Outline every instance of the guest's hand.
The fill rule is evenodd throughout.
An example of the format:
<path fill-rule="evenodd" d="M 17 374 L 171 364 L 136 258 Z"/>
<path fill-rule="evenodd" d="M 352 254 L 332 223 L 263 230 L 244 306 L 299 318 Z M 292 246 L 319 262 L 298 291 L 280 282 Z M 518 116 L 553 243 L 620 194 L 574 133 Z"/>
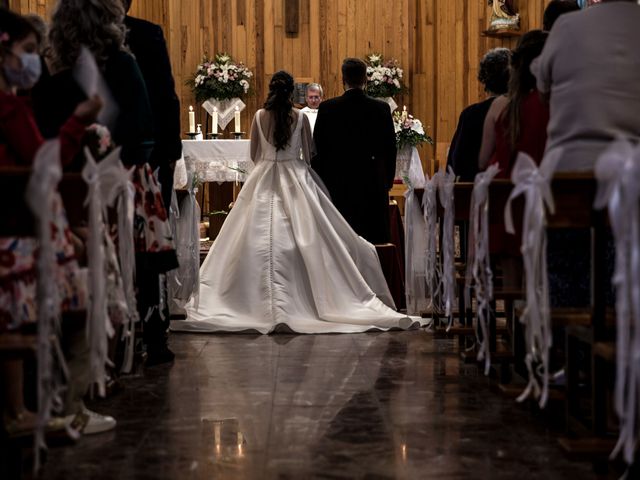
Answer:
<path fill-rule="evenodd" d="M 103 106 L 103 101 L 98 95 L 94 95 L 94 96 L 88 99 L 77 105 L 74 114 L 83 124 L 89 125 L 95 122 L 99 113 Z"/>

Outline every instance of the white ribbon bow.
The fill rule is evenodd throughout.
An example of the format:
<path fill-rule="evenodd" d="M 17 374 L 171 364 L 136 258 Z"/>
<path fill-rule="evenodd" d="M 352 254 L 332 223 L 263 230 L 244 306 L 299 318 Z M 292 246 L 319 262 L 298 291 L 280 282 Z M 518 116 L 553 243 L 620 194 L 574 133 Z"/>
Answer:
<path fill-rule="evenodd" d="M 494 164 L 489 166 L 485 172 L 478 173 L 475 178 L 471 201 L 470 234 L 467 259 L 467 268 L 465 286 L 466 303 L 470 305 L 469 291 L 471 287 L 472 279 L 474 284 L 478 318 L 478 326 L 482 334 L 482 340 L 476 331 L 479 346 L 477 358 L 485 363 L 484 373 L 488 376 L 491 363 L 489 343 L 489 316 L 493 294 L 493 275 L 490 263 L 489 244 L 489 186 L 499 171 L 499 167 Z"/>
<path fill-rule="evenodd" d="M 171 296 L 174 303 L 182 308 L 192 298 L 194 298 L 194 307 L 198 309 L 199 297 L 199 287 L 200 247 L 199 232 L 200 208 L 196 199 L 197 185 L 195 172 L 189 170 L 187 183 L 189 195 L 182 201 L 176 220 L 174 236 L 176 244 L 176 251 L 178 259 L 179 267 L 167 274 L 172 281 Z"/>
<path fill-rule="evenodd" d="M 514 186 L 505 208 L 505 224 L 507 232 L 515 234 L 511 208 L 512 201 L 522 194 L 525 198 L 521 251 L 523 256 L 526 286 L 526 306 L 520 320 L 524 327 L 526 350 L 525 362 L 529 373 L 529 382 L 525 390 L 517 399 L 520 403 L 532 394 L 539 399 L 540 408 L 545 407 L 548 397 L 549 371 L 549 352 L 552 345 L 546 251 L 546 218 L 545 205 L 553 214 L 554 204 L 550 183 L 556 166 L 562 152 L 558 151 L 546 158 L 539 169 L 530 155 L 519 152 L 511 177 Z"/>
<path fill-rule="evenodd" d="M 44 435 L 45 428 L 50 418 L 52 409 L 62 404 L 62 393 L 64 380 L 69 376 L 58 340 L 60 329 L 60 295 L 55 274 L 57 267 L 56 253 L 51 239 L 51 224 L 54 218 L 54 212 L 52 206 L 56 201 L 57 187 L 62 177 L 62 170 L 60 160 L 60 140 L 52 140 L 43 144 L 36 154 L 33 165 L 33 171 L 27 186 L 26 201 L 33 213 L 35 219 L 39 250 L 37 261 L 37 311 L 38 339 L 37 362 L 38 396 L 38 415 L 35 436 L 35 456 L 34 469 L 38 471 L 40 464 L 40 451 L 46 447 Z M 64 379 L 56 373 L 56 363 L 62 371 Z M 52 344 L 51 338 L 55 339 Z"/>
<path fill-rule="evenodd" d="M 425 277 L 429 304 L 434 314 L 439 308 L 438 302 L 439 294 L 439 286 L 440 270 L 437 253 L 438 226 L 437 205 L 437 179 L 435 177 L 430 179 L 426 173 L 425 178 L 424 195 L 422 200 L 424 220 L 426 225 L 426 232 L 427 246 L 425 260 Z"/>
<path fill-rule="evenodd" d="M 427 231 L 425 220 L 415 195 L 415 186 L 413 181 L 407 181 L 407 190 L 404 195 L 405 199 L 405 292 L 408 315 L 419 315 L 427 309 L 426 280 L 425 275 L 427 244 Z M 424 182 L 423 177 L 419 183 L 421 187 Z"/>
<path fill-rule="evenodd" d="M 627 139 L 617 139 L 602 154 L 596 164 L 595 173 L 598 183 L 598 192 L 594 206 L 599 209 L 607 207 L 615 242 L 616 258 L 613 282 L 616 289 L 617 340 L 616 345 L 616 380 L 614 402 L 616 412 L 620 420 L 620 432 L 618 441 L 611 455 L 612 460 L 622 452 L 624 459 L 629 465 L 633 464 L 640 423 L 638 419 L 638 403 L 640 396 L 640 186 L 640 147 L 634 147 Z"/>
<path fill-rule="evenodd" d="M 97 384 L 99 396 L 105 396 L 105 384 L 107 376 L 106 365 L 110 362 L 108 356 L 108 339 L 115 334 L 109 318 L 107 305 L 104 237 L 106 233 L 104 222 L 105 207 L 102 198 L 100 170 L 89 149 L 85 148 L 86 163 L 82 171 L 82 176 L 88 187 L 88 193 L 84 204 L 88 206 L 89 237 L 87 244 L 89 275 L 86 334 L 90 352 L 90 379 Z"/>
<path fill-rule="evenodd" d="M 444 306 L 444 311 L 449 320 L 448 329 L 452 326 L 453 317 L 452 312 L 453 305 L 455 301 L 455 247 L 454 232 L 455 228 L 454 223 L 455 213 L 454 194 L 455 175 L 450 167 L 448 173 L 442 170 L 437 173 L 439 198 L 444 210 L 444 215 L 442 233 L 442 272 L 441 279 L 442 299 Z"/>
<path fill-rule="evenodd" d="M 120 148 L 117 148 L 97 164 L 100 189 L 103 205 L 103 218 L 107 218 L 106 206 L 116 207 L 118 232 L 118 256 L 123 288 L 127 305 L 127 323 L 122 333 L 122 338 L 125 342 L 124 359 L 121 371 L 128 374 L 133 366 L 135 335 L 135 325 L 139 320 L 134 284 L 135 278 L 135 256 L 133 227 L 134 223 L 135 189 L 132 178 L 135 167 L 126 170 L 120 159 Z"/>

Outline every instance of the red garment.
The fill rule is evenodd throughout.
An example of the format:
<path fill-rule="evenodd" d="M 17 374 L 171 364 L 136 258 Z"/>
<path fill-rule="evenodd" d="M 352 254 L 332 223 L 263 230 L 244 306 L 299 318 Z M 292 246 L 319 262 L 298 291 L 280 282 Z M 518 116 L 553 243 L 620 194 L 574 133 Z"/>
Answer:
<path fill-rule="evenodd" d="M 506 109 L 501 115 L 495 126 L 495 148 L 490 163 L 499 165 L 500 171 L 497 178 L 509 178 L 518 152 L 524 152 L 531 156 L 539 166 L 544 154 L 547 137 L 547 125 L 549 121 L 549 105 L 542 100 L 538 91 L 534 89 L 522 99 L 520 110 L 520 121 L 521 125 L 519 138 L 516 143 L 515 152 L 511 151 L 507 134 L 507 126 Z"/>
<path fill-rule="evenodd" d="M 44 141 L 35 121 L 31 108 L 26 104 L 24 100 L 14 95 L 0 91 L 0 165 L 4 166 L 11 165 L 31 165 L 36 153 Z M 63 166 L 69 164 L 80 150 L 82 140 L 86 127 L 76 116 L 71 116 L 60 129 L 59 135 L 61 143 L 61 158 Z"/>

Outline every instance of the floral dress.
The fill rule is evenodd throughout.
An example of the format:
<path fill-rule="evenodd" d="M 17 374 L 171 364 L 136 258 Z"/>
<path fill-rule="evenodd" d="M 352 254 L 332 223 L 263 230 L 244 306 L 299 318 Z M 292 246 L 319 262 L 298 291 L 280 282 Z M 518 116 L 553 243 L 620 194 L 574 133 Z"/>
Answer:
<path fill-rule="evenodd" d="M 38 243 L 34 237 L 2 237 L 0 241 L 0 332 L 18 329 L 26 324 L 34 324 L 37 319 L 36 263 L 38 252 Z M 86 285 L 87 270 L 78 266 L 71 235 L 60 195 L 55 195 L 54 200 L 54 217 L 51 223 L 51 238 L 55 250 L 57 265 L 54 279 L 59 289 L 60 301 L 62 312 L 86 309 L 87 299 Z"/>

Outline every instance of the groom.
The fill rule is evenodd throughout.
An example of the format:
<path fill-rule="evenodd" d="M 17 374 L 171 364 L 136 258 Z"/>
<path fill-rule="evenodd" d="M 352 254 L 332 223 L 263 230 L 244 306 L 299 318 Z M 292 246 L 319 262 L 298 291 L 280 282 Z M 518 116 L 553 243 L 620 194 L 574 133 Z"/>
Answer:
<path fill-rule="evenodd" d="M 312 162 L 312 167 L 324 181 L 336 207 L 355 231 L 371 243 L 380 244 L 390 242 L 389 191 L 393 185 L 396 163 L 396 144 L 394 126 L 389 107 L 386 103 L 367 96 L 364 91 L 367 79 L 366 64 L 359 59 L 346 58 L 341 66 L 345 92 L 342 96 L 331 99 L 320 104 L 314 131 L 314 137 L 317 153 Z"/>

